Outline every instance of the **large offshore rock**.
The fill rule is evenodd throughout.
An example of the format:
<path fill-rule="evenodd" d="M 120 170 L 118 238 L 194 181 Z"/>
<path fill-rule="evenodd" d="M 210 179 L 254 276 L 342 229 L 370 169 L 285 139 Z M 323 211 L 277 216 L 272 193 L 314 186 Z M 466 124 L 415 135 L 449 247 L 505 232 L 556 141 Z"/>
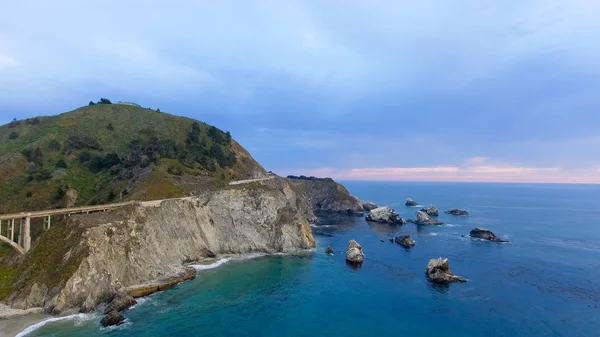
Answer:
<path fill-rule="evenodd" d="M 439 216 L 439 211 L 435 206 L 431 205 L 429 205 L 429 207 L 425 209 L 426 208 L 424 208 L 420 210 L 426 213 L 430 216 Z"/>
<path fill-rule="evenodd" d="M 364 259 L 364 254 L 362 250 L 362 248 L 360 244 L 354 240 L 350 240 L 348 243 L 348 249 L 346 253 L 346 259 L 348 262 L 355 263 L 362 263 Z"/>
<path fill-rule="evenodd" d="M 446 284 L 454 282 L 466 282 L 466 280 L 452 273 L 449 268 L 449 262 L 447 258 L 439 258 L 437 259 L 431 259 L 428 264 L 425 272 L 427 276 L 431 281 L 435 283 Z"/>
<path fill-rule="evenodd" d="M 411 248 L 416 245 L 415 241 L 408 235 L 403 235 L 405 236 L 399 236 L 395 237 L 394 241 L 398 244 L 399 244 L 405 247 L 406 248 Z"/>
<path fill-rule="evenodd" d="M 105 317 L 102 318 L 101 323 L 103 327 L 111 326 L 115 325 L 119 325 L 123 323 L 125 319 L 117 310 L 113 310 L 108 313 L 107 313 Z"/>
<path fill-rule="evenodd" d="M 443 222 L 435 220 L 432 219 L 427 213 L 422 211 L 418 211 L 416 215 L 416 219 L 414 221 L 416 224 L 421 225 L 441 225 L 444 223 Z"/>
<path fill-rule="evenodd" d="M 387 207 L 379 207 L 372 210 L 366 215 L 366 220 L 369 221 L 392 224 L 405 224 L 407 221 L 400 217 L 400 216 L 396 211 L 391 208 L 386 206 Z"/>
<path fill-rule="evenodd" d="M 448 210 L 444 211 L 444 213 L 453 215 L 462 216 L 468 216 L 469 214 L 469 212 L 465 210 L 455 209 L 450 209 L 452 210 Z"/>
<path fill-rule="evenodd" d="M 412 207 L 420 205 L 418 203 L 410 198 L 406 198 L 405 205 L 406 206 Z"/>
<path fill-rule="evenodd" d="M 483 239 L 496 242 L 509 242 L 498 237 L 490 230 L 477 227 L 478 228 L 475 228 L 470 231 L 470 235 L 471 237 Z"/>
<path fill-rule="evenodd" d="M 378 206 L 374 203 L 370 201 L 361 201 L 360 203 L 362 207 L 365 212 L 368 212 L 374 209 L 378 208 Z"/>

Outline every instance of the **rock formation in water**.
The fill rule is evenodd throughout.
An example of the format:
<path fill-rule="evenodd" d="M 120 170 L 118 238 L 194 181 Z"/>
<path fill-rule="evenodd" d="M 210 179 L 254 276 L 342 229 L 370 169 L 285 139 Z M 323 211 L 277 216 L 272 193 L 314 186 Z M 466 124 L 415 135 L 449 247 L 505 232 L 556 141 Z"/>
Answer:
<path fill-rule="evenodd" d="M 444 223 L 443 222 L 435 220 L 434 220 L 426 213 L 422 211 L 418 211 L 416 214 L 416 218 L 414 221 L 415 224 L 422 225 L 441 225 Z"/>
<path fill-rule="evenodd" d="M 348 262 L 355 263 L 362 263 L 364 259 L 364 254 L 362 248 L 360 244 L 354 240 L 350 240 L 348 243 L 348 249 L 346 253 L 346 259 Z"/>
<path fill-rule="evenodd" d="M 327 246 L 325 249 L 325 253 L 329 255 L 333 255 L 334 254 L 334 250 L 330 247 L 332 246 Z"/>
<path fill-rule="evenodd" d="M 375 203 L 368 201 L 360 201 L 360 203 L 362 207 L 365 212 L 368 212 L 374 209 L 378 208 L 378 207 Z"/>
<path fill-rule="evenodd" d="M 25 257 L 23 272 L 15 285 L 16 290 L 7 300 L 15 308 L 26 308 L 43 305 L 45 313 L 58 314 L 68 309 L 77 308 L 84 312 L 92 311 L 98 304 L 107 302 L 121 291 L 154 280 L 168 278 L 185 272 L 185 264 L 200 260 L 211 254 L 227 254 L 287 252 L 302 249 L 315 248 L 315 242 L 308 222 L 301 216 L 298 205 L 298 197 L 291 186 L 280 189 L 267 187 L 237 186 L 230 188 L 206 192 L 196 197 L 139 203 L 113 212 L 74 216 L 65 224 L 53 227 Z M 150 292 L 161 290 L 159 285 L 148 288 Z M 175 277 L 174 282 L 181 281 Z"/>
<path fill-rule="evenodd" d="M 412 248 L 416 244 L 414 240 L 408 235 L 403 235 L 405 236 L 399 236 L 395 237 L 394 241 L 398 244 L 403 246 L 406 248 Z"/>
<path fill-rule="evenodd" d="M 439 210 L 435 207 L 433 205 L 429 205 L 429 207 L 425 209 L 426 208 L 424 208 L 420 210 L 426 213 L 430 216 L 439 216 Z"/>
<path fill-rule="evenodd" d="M 396 211 L 389 207 L 385 206 L 386 207 L 380 207 L 373 209 L 367 214 L 366 219 L 368 221 L 391 224 L 398 224 L 402 225 L 408 222 L 402 218 Z"/>
<path fill-rule="evenodd" d="M 410 198 L 407 198 L 405 202 L 405 206 L 414 207 L 414 206 L 418 206 L 419 204 L 415 201 Z"/>
<path fill-rule="evenodd" d="M 468 216 L 469 214 L 469 212 L 464 210 L 456 209 L 450 209 L 452 210 L 448 210 L 444 211 L 444 213 L 458 216 Z"/>
<path fill-rule="evenodd" d="M 364 214 L 364 210 L 359 200 L 352 196 L 345 187 L 329 178 L 299 177 L 290 176 L 286 179 L 294 188 L 298 193 L 300 197 L 299 199 L 304 203 L 303 207 L 310 209 L 316 213 L 335 213 L 351 215 L 359 215 Z M 309 221 L 317 220 L 316 218 L 310 219 L 309 217 Z"/>
<path fill-rule="evenodd" d="M 116 325 L 119 325 L 123 323 L 125 319 L 117 310 L 112 310 L 103 317 L 101 321 L 101 325 L 104 327 Z"/>
<path fill-rule="evenodd" d="M 454 282 L 466 282 L 466 280 L 452 273 L 449 268 L 449 263 L 447 258 L 439 258 L 437 259 L 431 259 L 428 264 L 425 272 L 427 276 L 432 282 L 442 284 L 446 284 Z"/>
<path fill-rule="evenodd" d="M 472 229 L 470 232 L 470 236 L 474 238 L 478 238 L 487 240 L 495 242 L 509 242 L 498 237 L 490 230 L 477 227 L 477 228 Z"/>

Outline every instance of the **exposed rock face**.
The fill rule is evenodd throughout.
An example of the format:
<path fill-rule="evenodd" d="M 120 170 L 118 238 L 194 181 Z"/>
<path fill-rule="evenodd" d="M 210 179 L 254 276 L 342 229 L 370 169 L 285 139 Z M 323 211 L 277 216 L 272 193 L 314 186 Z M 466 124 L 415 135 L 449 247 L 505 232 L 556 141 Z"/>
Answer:
<path fill-rule="evenodd" d="M 420 210 L 424 212 L 428 214 L 426 215 L 433 216 L 439 216 L 439 210 L 435 207 L 432 205 L 428 205 L 430 206 L 426 209 L 422 209 Z"/>
<path fill-rule="evenodd" d="M 406 248 L 412 248 L 416 244 L 414 240 L 408 235 L 404 235 L 406 236 L 399 236 L 395 237 L 394 241 L 398 244 L 399 244 L 405 247 Z"/>
<path fill-rule="evenodd" d="M 364 259 L 364 253 L 363 253 L 361 245 L 354 240 L 350 240 L 348 243 L 348 249 L 346 253 L 346 259 L 348 262 L 355 263 L 362 263 Z"/>
<path fill-rule="evenodd" d="M 334 250 L 329 246 L 327 246 L 325 250 L 325 253 L 331 255 L 335 254 L 334 253 Z"/>
<path fill-rule="evenodd" d="M 387 207 L 379 207 L 372 210 L 366 215 L 366 220 L 369 221 L 392 224 L 404 224 L 408 222 L 401 218 L 399 214 L 395 213 L 397 212 L 391 208 L 386 206 Z"/>
<path fill-rule="evenodd" d="M 471 237 L 483 239 L 496 242 L 509 242 L 496 236 L 491 230 L 480 228 L 475 228 L 470 231 L 470 235 Z"/>
<path fill-rule="evenodd" d="M 435 220 L 432 219 L 427 213 L 422 211 L 418 211 L 416 215 L 416 219 L 414 221 L 416 224 L 421 225 L 441 225 L 444 223 L 443 222 Z"/>
<path fill-rule="evenodd" d="M 419 204 L 415 201 L 410 198 L 407 198 L 405 204 L 405 206 L 414 207 L 414 206 L 418 206 Z"/>
<path fill-rule="evenodd" d="M 159 279 L 165 279 L 185 272 L 183 264 L 203 259 L 209 251 L 213 254 L 238 254 L 256 252 L 285 252 L 316 247 L 309 224 L 300 214 L 297 195 L 292 188 L 274 189 L 264 186 L 260 188 L 240 187 L 208 192 L 196 197 L 139 203 L 114 212 L 100 213 L 71 217 L 68 223 L 55 229 L 65 231 L 63 236 L 71 245 L 56 253 L 63 262 L 52 266 L 58 274 L 63 273 L 65 277 L 57 284 L 45 287 L 44 282 L 50 282 L 44 273 L 35 273 L 36 264 L 21 275 L 19 282 L 34 281 L 38 284 L 35 289 L 26 283 L 16 283 L 16 290 L 7 301 L 16 308 L 28 308 L 34 305 L 42 305 L 47 313 L 58 314 L 68 309 L 77 308 L 83 311 L 92 310 L 96 305 L 109 301 L 122 289 Z M 50 247 L 44 241 L 48 236 L 43 236 L 38 244 L 29 252 L 27 256 L 45 256 L 46 252 L 35 252 L 40 247 Z M 72 260 L 75 255 L 80 256 L 80 260 Z M 39 263 L 46 263 L 42 258 Z M 62 244 L 55 249 L 61 249 Z"/>
<path fill-rule="evenodd" d="M 456 209 L 450 209 L 452 210 L 448 210 L 444 211 L 444 213 L 453 215 L 462 216 L 468 216 L 469 214 L 469 212 L 464 210 Z"/>
<path fill-rule="evenodd" d="M 101 321 L 101 323 L 103 327 L 118 325 L 122 324 L 124 322 L 124 318 L 118 311 L 114 310 L 111 310 Z"/>
<path fill-rule="evenodd" d="M 449 263 L 447 258 L 439 258 L 437 259 L 431 259 L 428 264 L 425 272 L 427 276 L 431 281 L 435 283 L 446 284 L 454 282 L 466 282 L 466 280 L 452 273 L 449 268 Z"/>
<path fill-rule="evenodd" d="M 360 202 L 362 207 L 365 212 L 368 212 L 374 209 L 378 208 L 378 207 L 375 203 L 368 201 L 362 201 Z"/>
<path fill-rule="evenodd" d="M 346 188 L 330 179 L 286 179 L 295 189 L 298 193 L 302 201 L 307 203 L 307 207 L 311 209 L 316 213 L 324 212 L 325 213 L 337 213 L 353 215 L 357 215 L 364 214 L 363 207 L 358 199 L 350 195 Z"/>

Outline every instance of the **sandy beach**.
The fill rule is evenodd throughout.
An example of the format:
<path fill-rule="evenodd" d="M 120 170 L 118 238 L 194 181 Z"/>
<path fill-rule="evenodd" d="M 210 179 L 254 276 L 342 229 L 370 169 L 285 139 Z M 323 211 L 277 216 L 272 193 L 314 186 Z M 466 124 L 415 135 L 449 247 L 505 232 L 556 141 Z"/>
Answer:
<path fill-rule="evenodd" d="M 35 308 L 27 310 L 23 310 L 13 309 L 0 303 L 0 336 L 4 336 L 11 337 L 15 336 L 26 328 L 47 318 L 48 316 L 41 314 L 41 308 Z"/>

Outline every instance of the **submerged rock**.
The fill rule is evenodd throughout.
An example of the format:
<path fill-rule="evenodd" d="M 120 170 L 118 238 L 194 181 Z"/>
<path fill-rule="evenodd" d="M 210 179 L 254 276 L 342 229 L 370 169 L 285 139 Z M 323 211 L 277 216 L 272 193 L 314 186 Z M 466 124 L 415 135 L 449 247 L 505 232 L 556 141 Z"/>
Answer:
<path fill-rule="evenodd" d="M 378 207 L 375 203 L 368 201 L 360 201 L 361 205 L 365 212 L 368 212 L 374 209 L 378 208 Z"/>
<path fill-rule="evenodd" d="M 431 259 L 428 264 L 425 272 L 427 276 L 432 282 L 437 283 L 446 284 L 454 282 L 466 282 L 466 280 L 452 273 L 449 268 L 449 263 L 447 258 L 439 258 L 437 259 Z"/>
<path fill-rule="evenodd" d="M 420 210 L 424 212 L 426 213 L 430 216 L 439 216 L 439 211 L 435 206 L 431 205 L 428 205 L 430 206 L 426 209 L 424 208 Z"/>
<path fill-rule="evenodd" d="M 393 243 L 394 242 L 394 238 L 389 238 L 389 241 Z"/>
<path fill-rule="evenodd" d="M 432 219 L 427 213 L 422 211 L 418 211 L 416 215 L 416 219 L 414 221 L 416 224 L 421 225 L 441 225 L 444 223 L 443 222 L 435 220 Z"/>
<path fill-rule="evenodd" d="M 399 244 L 405 247 L 406 248 L 410 248 L 416 245 L 415 241 L 408 235 L 403 235 L 405 236 L 399 236 L 395 237 L 394 241 Z"/>
<path fill-rule="evenodd" d="M 325 253 L 331 255 L 335 254 L 334 253 L 334 250 L 329 246 L 328 245 L 325 249 Z"/>
<path fill-rule="evenodd" d="M 348 262 L 355 263 L 362 263 L 364 259 L 364 254 L 362 250 L 362 248 L 360 244 L 354 240 L 350 240 L 348 243 L 348 249 L 346 253 L 346 259 Z"/>
<path fill-rule="evenodd" d="M 407 198 L 405 204 L 405 206 L 410 206 L 408 207 L 417 206 L 420 205 L 415 201 L 410 198 Z"/>
<path fill-rule="evenodd" d="M 477 227 L 479 228 L 475 228 L 470 231 L 470 235 L 471 237 L 483 239 L 496 242 L 509 242 L 498 237 L 490 230 Z"/>
<path fill-rule="evenodd" d="M 468 216 L 469 214 L 469 212 L 465 210 L 456 209 L 450 209 L 452 210 L 447 210 L 443 213 L 454 215 L 461 216 Z"/>
<path fill-rule="evenodd" d="M 127 293 L 119 293 L 108 305 L 104 310 L 104 314 L 107 314 L 114 310 L 120 312 L 128 309 L 138 303 L 132 296 Z"/>
<path fill-rule="evenodd" d="M 399 214 L 396 213 L 396 211 L 387 206 L 385 207 L 379 207 L 372 210 L 366 215 L 366 220 L 369 221 L 392 224 L 404 224 L 408 222 L 401 218 Z"/>
<path fill-rule="evenodd" d="M 102 318 L 101 323 L 103 327 L 105 327 L 115 325 L 119 325 L 123 323 L 125 319 L 117 310 L 111 310 L 106 316 Z"/>

